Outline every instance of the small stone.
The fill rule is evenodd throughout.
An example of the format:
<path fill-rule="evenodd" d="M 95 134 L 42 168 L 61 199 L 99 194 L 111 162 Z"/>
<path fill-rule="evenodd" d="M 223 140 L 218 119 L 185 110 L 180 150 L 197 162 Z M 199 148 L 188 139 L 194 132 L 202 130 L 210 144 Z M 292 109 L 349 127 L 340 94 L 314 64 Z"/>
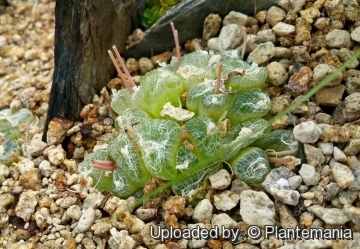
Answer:
<path fill-rule="evenodd" d="M 337 69 L 333 66 L 331 66 L 327 64 L 319 64 L 314 68 L 313 77 L 314 83 L 317 84 L 322 81 L 325 77 L 334 72 Z M 342 79 L 342 74 L 340 73 L 338 73 L 334 79 L 327 84 L 327 86 L 333 86 L 338 85 L 341 83 Z"/>
<path fill-rule="evenodd" d="M 338 184 L 334 182 L 332 182 L 327 185 L 326 185 L 324 189 L 325 191 L 324 196 L 324 200 L 326 201 L 330 201 L 335 198 L 338 194 L 340 189 Z"/>
<path fill-rule="evenodd" d="M 27 172 L 27 173 L 20 176 L 19 182 L 20 186 L 21 186 L 26 189 L 36 190 L 40 190 L 42 186 L 41 185 L 41 176 L 40 171 L 38 168 L 34 168 Z"/>
<path fill-rule="evenodd" d="M 276 38 L 274 32 L 270 29 L 266 29 L 264 30 L 260 30 L 256 35 L 255 41 L 256 43 L 260 43 L 269 42 L 267 41 L 274 43 L 276 42 Z"/>
<path fill-rule="evenodd" d="M 201 236 L 198 237 L 200 238 L 196 238 L 189 240 L 189 245 L 188 243 L 189 248 L 202 248 L 206 245 L 207 241 L 207 238 L 201 238 Z M 201 223 L 197 223 L 195 224 L 188 224 L 188 228 L 191 230 L 194 229 L 198 229 L 199 226 L 200 230 L 205 229 L 205 224 Z"/>
<path fill-rule="evenodd" d="M 54 170 L 53 169 L 51 166 L 49 161 L 45 160 L 43 160 L 39 165 L 40 172 L 42 176 L 46 177 L 50 177 Z"/>
<path fill-rule="evenodd" d="M 347 71 L 346 72 L 347 76 L 345 80 L 346 91 L 349 95 L 350 94 L 357 92 L 360 92 L 360 72 L 359 70 L 351 69 Z"/>
<path fill-rule="evenodd" d="M 63 215 L 61 220 L 63 224 L 71 220 L 73 224 L 75 222 L 76 222 L 80 220 L 82 214 L 81 209 L 81 207 L 77 205 L 73 205 L 66 209 L 66 210 Z"/>
<path fill-rule="evenodd" d="M 5 193 L 0 195 L 0 207 L 4 207 L 4 208 L 13 203 L 15 199 L 16 198 L 12 195 L 8 193 Z"/>
<path fill-rule="evenodd" d="M 254 225 L 258 226 L 262 228 L 266 225 L 275 225 L 274 215 L 275 217 L 275 209 L 274 204 L 267 195 L 263 192 L 258 192 L 251 190 L 246 190 L 241 193 L 240 198 L 240 214 L 243 220 L 249 225 Z"/>
<path fill-rule="evenodd" d="M 177 218 L 184 216 L 185 212 L 186 201 L 184 197 L 176 196 L 174 196 L 169 199 L 168 199 L 163 206 L 164 210 L 166 210 L 169 214 L 173 214 L 176 215 Z"/>
<path fill-rule="evenodd" d="M 349 142 L 351 134 L 351 130 L 343 126 L 335 125 L 322 124 L 318 124 L 317 127 L 320 128 L 320 139 L 324 142 L 329 142 L 340 143 Z"/>
<path fill-rule="evenodd" d="M 331 48 L 350 48 L 351 46 L 351 41 L 349 32 L 345 30 L 335 29 L 331 31 L 325 36 L 327 46 L 328 46 Z"/>
<path fill-rule="evenodd" d="M 302 182 L 302 177 L 300 175 L 297 175 L 293 176 L 289 178 L 288 177 L 288 181 L 290 188 L 294 189 L 294 190 L 298 188 Z"/>
<path fill-rule="evenodd" d="M 292 25 L 282 22 L 278 22 L 272 29 L 275 33 L 276 35 L 281 36 L 287 36 L 293 34 L 295 31 L 295 27 Z"/>
<path fill-rule="evenodd" d="M 308 92 L 310 82 L 313 75 L 312 71 L 309 67 L 303 66 L 305 67 L 301 67 L 299 71 L 293 74 L 289 79 L 288 85 L 292 95 L 296 97 L 304 94 Z"/>
<path fill-rule="evenodd" d="M 348 156 L 352 156 L 358 154 L 360 151 L 360 139 L 351 139 L 348 145 L 344 148 L 343 152 Z"/>
<path fill-rule="evenodd" d="M 231 12 L 227 15 L 225 17 L 223 21 L 223 25 L 225 26 L 231 24 L 236 24 L 240 26 L 245 26 L 248 20 L 248 16 L 242 13 L 233 11 L 229 11 Z"/>
<path fill-rule="evenodd" d="M 284 66 L 286 65 L 283 63 L 281 63 L 285 61 L 284 60 L 287 62 L 286 58 L 287 59 L 290 59 L 292 55 L 292 54 L 291 50 L 285 47 L 275 47 L 275 55 L 272 57 L 275 59 L 285 59 L 282 61 L 281 60 L 278 62 Z M 288 69 L 288 66 L 287 67 Z"/>
<path fill-rule="evenodd" d="M 221 26 L 221 21 L 222 21 L 221 17 L 217 14 L 210 14 L 205 18 L 203 28 L 203 39 L 204 43 L 207 43 L 208 40 L 218 34 L 220 30 Z"/>
<path fill-rule="evenodd" d="M 340 202 L 344 205 L 351 205 L 358 197 L 358 191 L 346 190 L 344 190 L 340 192 L 338 197 L 339 197 Z"/>
<path fill-rule="evenodd" d="M 133 58 L 128 58 L 126 62 L 126 66 L 129 71 L 129 72 L 131 75 L 136 74 L 139 68 L 138 62 Z"/>
<path fill-rule="evenodd" d="M 275 48 L 274 44 L 271 42 L 266 42 L 258 45 L 248 56 L 247 60 L 245 60 L 249 63 L 253 63 L 254 62 L 258 64 L 258 65 L 263 64 L 269 61 L 275 54 L 276 49 Z"/>
<path fill-rule="evenodd" d="M 260 10 L 262 11 L 258 11 L 255 16 L 257 20 L 261 23 L 264 23 L 266 18 L 267 12 L 267 10 Z"/>
<path fill-rule="evenodd" d="M 61 145 L 58 145 L 58 146 L 54 148 L 49 148 L 51 149 L 47 150 L 48 159 L 50 163 L 56 166 L 60 165 L 66 158 L 66 153 L 64 149 L 62 149 Z"/>
<path fill-rule="evenodd" d="M 211 203 L 208 199 L 202 199 L 197 205 L 194 210 L 193 216 L 192 217 L 196 222 L 201 223 L 209 223 L 212 217 L 213 211 L 213 207 Z"/>
<path fill-rule="evenodd" d="M 316 113 L 314 117 L 314 120 L 319 124 L 330 124 L 330 125 L 334 123 L 334 122 L 331 115 L 326 113 Z"/>
<path fill-rule="evenodd" d="M 140 220 L 145 221 L 153 219 L 156 215 L 157 214 L 157 210 L 156 209 L 138 208 L 135 212 L 135 214 Z"/>
<path fill-rule="evenodd" d="M 33 138 L 32 138 L 29 146 L 28 147 L 28 151 L 30 155 L 36 157 L 42 155 L 43 152 L 48 145 L 44 142 L 42 140 L 42 134 L 35 134 Z"/>
<path fill-rule="evenodd" d="M 58 199 L 56 202 L 56 204 L 60 206 L 62 208 L 69 208 L 69 207 L 77 202 L 77 198 L 75 197 L 70 196 L 68 197 L 67 197 L 63 199 Z M 57 201 L 61 200 L 61 202 L 60 203 Z"/>
<path fill-rule="evenodd" d="M 322 89 L 315 94 L 315 103 L 319 105 L 326 106 L 336 106 L 341 104 L 342 97 L 345 91 L 345 86 L 341 84 L 342 85 L 331 86 L 322 88 Z"/>
<path fill-rule="evenodd" d="M 355 28 L 353 31 L 352 31 L 350 36 L 352 40 L 357 42 L 360 43 L 360 27 Z"/>
<path fill-rule="evenodd" d="M 219 195 L 214 195 L 214 204 L 217 210 L 227 211 L 230 210 L 236 206 L 239 202 L 240 197 L 239 195 L 232 192 L 233 191 L 226 190 Z"/>
<path fill-rule="evenodd" d="M 25 241 L 29 239 L 30 237 L 30 235 L 28 231 L 23 229 L 16 229 L 15 232 L 15 236 L 16 236 L 18 240 L 25 240 Z"/>
<path fill-rule="evenodd" d="M 282 166 L 277 168 L 272 169 L 268 175 L 266 177 L 262 184 L 261 184 L 264 189 L 269 193 L 271 193 L 270 187 L 273 185 L 275 185 L 280 179 L 284 179 L 286 180 L 293 176 L 295 176 L 295 173 L 287 168 L 287 167 Z"/>
<path fill-rule="evenodd" d="M 309 212 L 305 212 L 300 215 L 300 219 L 299 223 L 304 226 L 306 227 L 310 227 L 312 225 L 314 218 L 314 214 Z"/>
<path fill-rule="evenodd" d="M 210 49 L 217 52 L 221 52 L 238 47 L 243 41 L 243 37 L 242 35 L 243 31 L 241 27 L 241 26 L 234 24 L 230 24 L 225 26 L 221 29 L 221 30 L 218 38 L 213 38 L 209 39 L 208 44 L 209 49 Z"/>
<path fill-rule="evenodd" d="M 334 159 L 338 162 L 346 163 L 347 159 L 347 157 L 344 152 L 339 149 L 338 147 L 334 146 L 333 151 L 333 153 Z"/>
<path fill-rule="evenodd" d="M 317 144 L 318 148 L 321 150 L 324 155 L 332 155 L 334 146 L 333 143 L 325 142 L 321 142 L 320 140 Z"/>
<path fill-rule="evenodd" d="M 113 228 L 110 229 L 110 232 L 111 236 L 108 242 L 111 249 L 132 249 L 136 247 L 136 242 L 130 235 L 129 237 L 129 232 L 125 230 L 117 231 L 117 229 L 113 227 Z"/>
<path fill-rule="evenodd" d="M 286 228 L 295 228 L 298 224 L 297 220 L 295 219 L 291 210 L 284 204 L 280 202 L 276 203 L 280 218 L 280 221 L 281 227 Z"/>
<path fill-rule="evenodd" d="M 101 192 L 96 192 L 98 193 L 92 193 L 88 194 L 83 203 L 83 208 L 93 207 L 94 208 L 98 208 L 102 203 L 105 197 Z"/>
<path fill-rule="evenodd" d="M 154 65 L 150 59 L 145 57 L 141 58 L 140 58 L 138 62 L 139 66 L 139 70 L 142 75 L 147 74 L 145 73 L 149 72 L 154 69 Z"/>
<path fill-rule="evenodd" d="M 346 119 L 350 121 L 354 121 L 360 119 L 360 92 L 354 92 L 345 98 L 344 105 L 345 105 L 343 110 L 344 116 Z"/>
<path fill-rule="evenodd" d="M 290 188 L 289 185 L 288 181 L 285 179 L 283 179 L 286 184 L 282 184 L 278 183 L 274 185 L 270 186 L 270 193 L 275 199 L 284 203 L 290 205 L 294 206 L 298 204 L 298 201 L 300 196 L 299 192 Z M 278 182 L 281 180 L 282 180 L 281 178 Z"/>
<path fill-rule="evenodd" d="M 306 164 L 302 164 L 300 171 L 299 169 L 299 174 L 300 174 L 304 182 L 307 186 L 315 185 L 319 182 L 320 178 L 320 174 L 315 170 L 314 166 Z"/>
<path fill-rule="evenodd" d="M 221 227 L 224 226 L 224 227 L 229 229 L 234 228 L 236 227 L 238 223 L 232 219 L 229 215 L 225 213 L 220 213 L 222 214 L 214 214 L 211 220 L 211 224 L 213 228 L 217 227 L 220 228 L 219 235 L 222 236 Z"/>
<path fill-rule="evenodd" d="M 94 221 L 95 217 L 95 210 L 91 207 L 89 208 L 84 210 L 81 216 L 77 226 L 77 230 L 80 232 L 86 232 L 90 228 Z"/>
<path fill-rule="evenodd" d="M 19 168 L 20 174 L 22 174 L 23 175 L 27 173 L 34 168 L 34 164 L 30 159 L 24 158 L 26 159 L 22 159 L 17 165 L 18 170 Z"/>
<path fill-rule="evenodd" d="M 358 227 L 360 226 L 360 208 L 349 205 L 345 205 L 344 208 L 346 214 L 354 224 Z"/>
<path fill-rule="evenodd" d="M 351 170 L 346 165 L 336 162 L 335 162 L 333 167 L 332 168 L 332 172 L 336 181 L 341 188 L 346 188 L 350 186 L 354 183 L 355 179 L 355 178 Z"/>
<path fill-rule="evenodd" d="M 109 232 L 112 227 L 112 224 L 108 221 L 106 222 L 101 222 L 95 223 L 95 224 L 91 226 L 91 230 L 94 231 L 94 235 L 103 236 L 104 236 Z"/>
<path fill-rule="evenodd" d="M 346 214 L 345 210 L 340 209 L 336 208 L 325 208 L 321 206 L 317 205 L 313 205 L 313 206 L 308 207 L 308 210 L 313 213 L 318 217 L 323 220 L 326 224 L 331 225 L 343 225 L 351 219 L 346 215 Z"/>
<path fill-rule="evenodd" d="M 286 16 L 286 12 L 282 9 L 278 7 L 274 6 L 273 6 L 267 11 L 266 22 L 268 23 L 273 27 L 279 22 L 281 22 Z"/>
<path fill-rule="evenodd" d="M 209 177 L 209 178 L 212 188 L 220 190 L 223 190 L 227 188 L 231 183 L 231 177 L 227 170 L 223 169 L 221 169 L 221 170 L 214 174 L 210 176 Z"/>
<path fill-rule="evenodd" d="M 284 67 L 280 63 L 276 62 L 272 62 L 266 66 L 267 69 L 269 73 L 268 75 L 268 79 L 266 80 L 270 81 L 268 82 L 275 86 L 280 86 L 284 84 L 288 78 L 288 75 Z"/>
<path fill-rule="evenodd" d="M 338 56 L 343 63 L 349 59 L 354 53 L 353 51 L 352 51 L 347 48 L 341 48 L 338 53 Z M 355 69 L 359 65 L 359 61 L 358 59 L 354 59 L 347 67 L 349 69 Z"/>
<path fill-rule="evenodd" d="M 293 132 L 295 138 L 299 141 L 303 143 L 315 143 L 319 138 L 319 130 L 315 123 L 312 121 L 307 121 L 295 126 Z"/>
<path fill-rule="evenodd" d="M 37 197 L 36 199 L 37 192 L 32 190 L 27 190 L 21 194 L 18 202 L 15 208 L 15 212 L 17 216 L 21 218 L 25 221 L 29 221 L 31 217 L 35 212 L 35 208 L 38 202 Z"/>
<path fill-rule="evenodd" d="M 320 149 L 317 148 L 308 144 L 305 144 L 304 147 L 305 154 L 307 159 L 307 164 L 311 165 L 314 167 L 320 166 L 325 162 L 325 158 Z"/>
<path fill-rule="evenodd" d="M 61 143 L 65 138 L 67 132 L 73 124 L 73 122 L 64 118 L 56 117 L 54 117 L 49 123 L 48 127 L 47 136 L 46 140 L 49 145 L 57 145 Z"/>

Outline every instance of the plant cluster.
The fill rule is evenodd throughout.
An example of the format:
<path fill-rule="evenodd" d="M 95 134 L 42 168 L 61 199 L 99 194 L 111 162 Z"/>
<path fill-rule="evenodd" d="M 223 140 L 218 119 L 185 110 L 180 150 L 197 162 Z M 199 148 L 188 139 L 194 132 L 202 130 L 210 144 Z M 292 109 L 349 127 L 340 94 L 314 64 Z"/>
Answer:
<path fill-rule="evenodd" d="M 270 170 L 270 166 L 267 151 L 271 150 L 273 154 L 283 151 L 293 154 L 296 150 L 297 144 L 291 132 L 286 130 L 271 131 L 266 125 L 267 121 L 263 117 L 270 111 L 270 99 L 267 93 L 263 90 L 268 73 L 266 68 L 244 62 L 235 49 L 210 56 L 208 52 L 201 50 L 181 56 L 178 49 L 177 63 L 169 64 L 154 70 L 141 77 L 139 86 L 135 85 L 120 55 L 114 45 L 114 50 L 120 64 L 116 60 L 110 50 L 109 53 L 126 88 L 120 90 L 113 96 L 110 106 L 119 115 L 116 119 L 116 126 L 119 134 L 106 149 L 101 149 L 89 154 L 79 166 L 79 171 L 92 177 L 98 188 L 111 192 L 120 197 L 130 196 L 143 189 L 151 176 L 165 180 L 174 179 L 180 172 L 192 172 L 185 179 L 172 185 L 173 192 L 178 195 L 186 195 L 200 186 L 208 176 L 215 173 L 226 165 L 235 173 L 238 178 L 251 185 L 256 185 L 262 182 Z M 219 160 L 211 161 L 204 167 L 194 172 L 188 170 L 198 163 L 216 155 L 220 151 L 226 151 Z M 175 37 L 178 33 L 173 29 Z"/>
<path fill-rule="evenodd" d="M 141 19 L 141 24 L 146 28 L 150 28 L 160 17 L 164 16 L 166 12 L 180 1 L 181 0 L 146 0 L 146 6 L 145 10 Z"/>
<path fill-rule="evenodd" d="M 19 140 L 22 136 L 22 135 L 18 128 L 19 125 L 24 125 L 28 126 L 35 125 L 39 124 L 39 120 L 30 110 L 25 108 L 23 108 L 14 111 L 10 109 L 5 109 L 0 112 L 0 163 L 10 166 L 12 162 L 12 155 L 15 154 L 22 155 L 21 145 L 19 144 Z"/>

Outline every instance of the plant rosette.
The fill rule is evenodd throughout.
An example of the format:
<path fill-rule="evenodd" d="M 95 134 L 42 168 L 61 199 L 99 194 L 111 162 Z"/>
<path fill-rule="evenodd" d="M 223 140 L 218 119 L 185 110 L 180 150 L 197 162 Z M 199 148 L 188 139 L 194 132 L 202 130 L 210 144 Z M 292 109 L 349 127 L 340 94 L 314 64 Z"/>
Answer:
<path fill-rule="evenodd" d="M 187 196 L 206 182 L 207 177 L 226 166 L 240 179 L 251 185 L 260 185 L 271 169 L 267 153 L 268 149 L 274 153 L 286 151 L 296 152 L 297 142 L 290 131 L 284 130 L 271 131 L 266 125 L 267 121 L 264 118 L 270 110 L 270 98 L 264 90 L 268 73 L 266 68 L 245 62 L 235 50 L 223 52 L 210 56 L 207 51 L 199 50 L 177 58 L 177 62 L 161 67 L 141 76 L 140 85 L 135 85 L 115 46 L 114 49 L 120 66 L 110 50 L 109 53 L 120 77 L 127 87 L 114 93 L 110 106 L 119 115 L 116 119 L 116 127 L 119 132 L 107 148 L 89 154 L 79 166 L 79 172 L 92 177 L 97 187 L 120 197 L 129 197 L 142 190 L 152 176 L 169 182 L 181 173 L 191 172 L 182 181 L 172 184 L 172 191 L 178 195 Z M 227 151 L 218 158 L 195 170 L 194 165 L 213 157 L 222 151 Z M 284 157 L 287 153 L 279 153 L 279 157 Z"/>

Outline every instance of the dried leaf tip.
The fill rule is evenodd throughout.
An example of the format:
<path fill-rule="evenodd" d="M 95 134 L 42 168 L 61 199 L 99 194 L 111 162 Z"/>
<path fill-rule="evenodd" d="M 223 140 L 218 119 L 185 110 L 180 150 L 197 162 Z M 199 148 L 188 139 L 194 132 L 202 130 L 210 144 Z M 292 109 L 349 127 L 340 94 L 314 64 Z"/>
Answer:
<path fill-rule="evenodd" d="M 247 42 L 247 32 L 246 27 L 242 27 L 243 39 L 242 50 L 241 59 L 244 60 L 244 58 Z"/>
<path fill-rule="evenodd" d="M 172 30 L 174 38 L 176 48 L 177 60 L 179 66 L 181 63 L 181 57 L 179 41 L 178 32 L 175 28 L 174 24 L 175 23 L 171 22 L 170 23 Z"/>
<path fill-rule="evenodd" d="M 126 66 L 123 61 L 121 56 L 115 45 L 112 47 L 119 62 L 120 63 L 121 69 L 118 64 L 111 50 L 108 50 L 108 52 L 113 63 L 117 71 L 119 77 L 120 77 L 128 91 L 131 93 L 133 93 L 134 92 L 133 87 L 135 87 L 135 84 Z M 124 73 L 120 70 L 123 69 Z"/>

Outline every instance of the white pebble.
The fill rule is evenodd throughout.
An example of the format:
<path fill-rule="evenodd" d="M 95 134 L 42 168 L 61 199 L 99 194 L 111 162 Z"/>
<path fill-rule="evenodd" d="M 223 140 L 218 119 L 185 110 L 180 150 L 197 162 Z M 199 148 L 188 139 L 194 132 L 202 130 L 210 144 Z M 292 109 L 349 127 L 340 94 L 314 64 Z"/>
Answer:
<path fill-rule="evenodd" d="M 323 142 L 319 141 L 317 144 L 318 148 L 321 150 L 324 155 L 331 155 L 333 152 L 333 147 L 334 149 L 333 143 L 327 142 Z"/>
<path fill-rule="evenodd" d="M 227 188 L 231 183 L 231 177 L 227 170 L 223 169 L 221 169 L 221 170 L 214 174 L 210 176 L 209 177 L 209 178 L 212 188 L 220 190 L 223 190 Z"/>
<path fill-rule="evenodd" d="M 90 228 L 94 221 L 95 217 L 95 210 L 91 207 L 87 208 L 82 214 L 77 226 L 78 231 L 81 232 L 85 232 Z"/>
<path fill-rule="evenodd" d="M 293 133 L 296 139 L 301 142 L 304 143 L 315 143 L 319 138 L 319 130 L 315 123 L 312 121 L 307 121 L 295 126 L 293 130 Z"/>
<path fill-rule="evenodd" d="M 211 203 L 208 199 L 204 199 L 200 201 L 195 208 L 194 211 L 192 218 L 197 222 L 202 223 L 209 223 L 211 219 L 213 212 L 213 207 Z"/>
<path fill-rule="evenodd" d="M 287 24 L 283 22 L 279 22 L 271 29 L 274 31 L 276 35 L 281 36 L 286 36 L 294 33 L 295 31 L 295 27 L 293 25 Z"/>
<path fill-rule="evenodd" d="M 339 149 L 338 147 L 334 146 L 333 151 L 333 155 L 334 159 L 338 162 L 345 162 L 347 161 L 347 157 L 344 152 Z"/>
<path fill-rule="evenodd" d="M 307 186 L 315 185 L 319 182 L 320 178 L 320 174 L 317 172 L 316 172 L 315 168 L 311 165 L 306 164 L 302 164 L 300 171 L 299 169 L 299 174 L 300 174 L 304 182 Z"/>

